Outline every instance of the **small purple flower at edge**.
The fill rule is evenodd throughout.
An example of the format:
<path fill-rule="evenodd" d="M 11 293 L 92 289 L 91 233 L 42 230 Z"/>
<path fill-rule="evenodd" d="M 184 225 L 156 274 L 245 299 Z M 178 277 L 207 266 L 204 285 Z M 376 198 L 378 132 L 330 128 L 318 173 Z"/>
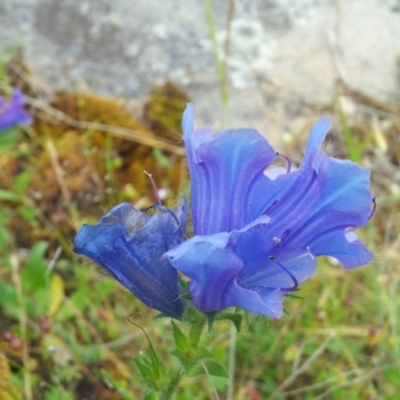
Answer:
<path fill-rule="evenodd" d="M 211 129 L 206 127 L 194 130 L 194 105 L 188 104 L 183 117 L 183 129 L 192 187 L 192 216 L 195 236 L 165 254 L 172 266 L 190 279 L 190 293 L 195 306 L 203 312 L 219 311 L 229 307 L 240 307 L 246 310 L 275 318 L 282 317 L 284 295 L 290 293 L 315 272 L 317 256 L 330 256 L 338 259 L 347 270 L 370 262 L 374 256 L 358 239 L 353 230 L 366 224 L 371 214 L 373 199 L 370 192 L 370 172 L 349 161 L 328 157 L 320 149 L 329 128 L 329 118 L 321 118 L 313 127 L 302 164 L 294 173 L 288 168 L 268 168 L 274 161 L 277 154 L 265 139 L 257 131 L 250 129 L 227 130 L 214 135 Z"/>
<path fill-rule="evenodd" d="M 24 111 L 24 103 L 25 105 L 23 94 L 18 88 L 14 88 L 12 92 L 11 97 L 8 103 L 6 101 L 4 97 L 0 97 L 0 133 L 5 130 L 18 124 L 31 124 L 32 120 L 30 116 Z"/>

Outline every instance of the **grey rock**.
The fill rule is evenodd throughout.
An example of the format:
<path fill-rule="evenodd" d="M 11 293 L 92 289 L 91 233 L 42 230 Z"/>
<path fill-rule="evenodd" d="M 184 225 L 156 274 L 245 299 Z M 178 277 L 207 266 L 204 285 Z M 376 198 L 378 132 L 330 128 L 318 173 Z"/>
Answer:
<path fill-rule="evenodd" d="M 213 0 L 213 10 L 217 31 L 217 43 L 222 62 L 226 63 L 229 79 L 230 112 L 226 114 L 222 105 L 210 31 L 203 1 L 151 0 L 3 0 L 0 4 L 0 51 L 16 45 L 23 46 L 28 63 L 38 77 L 56 89 L 89 89 L 101 94 L 129 98 L 142 98 L 148 93 L 152 85 L 169 79 L 187 88 L 196 106 L 199 121 L 217 125 L 221 120 L 236 126 L 253 126 L 263 131 L 267 121 L 273 133 L 300 130 L 310 114 L 307 110 L 322 108 L 331 102 L 334 95 L 335 81 L 340 77 L 353 87 L 381 100 L 398 100 L 400 94 L 396 57 L 400 52 L 400 0 L 367 0 L 363 1 L 319 0 L 235 0 L 235 9 L 228 34 L 227 27 L 228 0 Z M 228 42 L 229 54 L 224 53 Z"/>

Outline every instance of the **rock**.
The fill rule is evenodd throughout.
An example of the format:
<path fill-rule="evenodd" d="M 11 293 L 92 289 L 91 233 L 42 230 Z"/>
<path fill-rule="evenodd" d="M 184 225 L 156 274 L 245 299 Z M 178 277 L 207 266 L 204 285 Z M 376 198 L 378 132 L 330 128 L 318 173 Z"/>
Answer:
<path fill-rule="evenodd" d="M 324 108 L 332 102 L 335 90 L 335 83 L 339 77 L 353 88 L 383 101 L 399 99 L 398 67 L 395 60 L 400 52 L 400 0 L 366 0 L 362 2 L 344 2 L 325 0 L 257 0 L 232 0 L 235 8 L 228 24 L 229 1 L 213 1 L 213 15 L 215 20 L 217 44 L 222 62 L 226 63 L 229 79 L 230 113 L 225 113 L 221 100 L 221 90 L 204 2 L 189 0 L 183 2 L 179 0 L 134 2 L 130 0 L 4 0 L 0 5 L 0 45 L 3 51 L 15 45 L 23 46 L 28 63 L 38 77 L 56 89 L 86 88 L 102 94 L 128 98 L 145 97 L 153 84 L 169 79 L 187 88 L 196 106 L 199 121 L 214 124 L 224 120 L 232 126 L 253 126 L 263 131 L 267 122 L 279 141 L 278 133 L 299 129 L 308 123 L 308 110 Z"/>

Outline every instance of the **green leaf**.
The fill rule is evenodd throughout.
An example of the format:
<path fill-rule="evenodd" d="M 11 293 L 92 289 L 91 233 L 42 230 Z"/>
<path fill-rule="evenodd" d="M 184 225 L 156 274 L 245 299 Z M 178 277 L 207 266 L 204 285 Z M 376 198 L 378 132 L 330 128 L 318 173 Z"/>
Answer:
<path fill-rule="evenodd" d="M 154 148 L 153 151 L 153 156 L 155 159 L 158 165 L 162 167 L 167 167 L 170 165 L 170 161 L 169 157 L 166 156 L 161 149 L 157 148 Z"/>
<path fill-rule="evenodd" d="M 115 292 L 116 288 L 116 281 L 115 281 L 111 279 L 107 279 L 96 283 L 98 290 L 101 294 L 102 297 L 104 297 L 104 299 L 108 299 L 111 294 Z"/>
<path fill-rule="evenodd" d="M 15 288 L 11 285 L 4 282 L 0 280 L 0 304 L 2 307 L 5 314 L 14 317 L 19 314 L 18 299 L 17 294 Z"/>
<path fill-rule="evenodd" d="M 177 357 L 181 362 L 187 374 L 189 374 L 192 369 L 198 369 L 201 362 L 207 362 L 215 357 L 210 351 L 203 347 L 202 347 L 194 349 L 196 350 L 191 349 L 185 352 L 175 349 L 171 354 Z M 201 373 L 203 372 L 198 372 L 197 375 Z M 204 366 L 203 369 L 204 371 Z"/>
<path fill-rule="evenodd" d="M 38 289 L 46 287 L 46 279 L 45 274 L 47 267 L 47 263 L 45 259 L 45 254 L 48 244 L 42 241 L 35 244 L 30 253 L 23 267 L 21 277 L 22 285 L 24 293 L 30 291 L 34 292 Z"/>
<path fill-rule="evenodd" d="M 212 353 L 210 351 L 203 347 L 200 347 L 196 349 L 195 354 L 197 359 L 199 360 L 205 358 L 212 358 L 214 357 Z"/>
<path fill-rule="evenodd" d="M 175 349 L 170 353 L 179 359 L 180 361 L 182 366 L 186 372 L 187 373 L 197 364 L 199 359 L 197 358 L 195 353 L 189 350 L 185 351 L 182 351 L 178 349 Z"/>
<path fill-rule="evenodd" d="M 2 152 L 6 152 L 14 150 L 17 146 L 17 141 L 19 136 L 17 131 L 15 127 L 12 127 L 1 133 L 0 138 L 0 151 Z"/>
<path fill-rule="evenodd" d="M 7 227 L 11 218 L 10 219 L 10 215 L 7 211 L 9 210 L 3 211 L 5 210 L 0 210 L 0 260 L 2 257 L 2 267 L 6 267 L 5 266 L 8 262 L 6 261 L 8 257 L 6 256 L 9 252 L 9 246 L 7 245 L 10 239 L 10 233 Z"/>
<path fill-rule="evenodd" d="M 234 314 L 230 313 L 225 313 L 227 314 L 221 314 L 218 318 L 218 320 L 227 320 L 231 321 L 234 325 L 238 333 L 239 331 L 240 333 L 241 325 L 243 318 L 241 314 L 235 313 Z"/>
<path fill-rule="evenodd" d="M 65 389 L 60 387 L 52 386 L 45 394 L 43 400 L 74 400 L 75 398 L 74 394 L 70 392 L 65 390 Z"/>
<path fill-rule="evenodd" d="M 289 317 L 290 315 L 290 314 L 289 310 L 285 307 L 283 309 L 283 313 L 284 315 Z"/>
<path fill-rule="evenodd" d="M 155 379 L 154 374 L 152 370 L 149 366 L 151 363 L 148 358 L 148 356 L 142 353 L 140 355 L 140 360 L 137 358 L 133 359 L 147 387 L 157 391 L 159 390 L 159 388 L 157 384 L 157 379 Z"/>
<path fill-rule="evenodd" d="M 209 360 L 203 361 L 210 375 L 222 377 L 227 378 L 229 378 L 229 373 L 228 373 L 223 365 L 217 361 L 213 359 Z"/>
<path fill-rule="evenodd" d="M 218 391 L 222 391 L 226 389 L 229 383 L 229 378 L 216 376 L 212 376 L 212 381 L 215 387 Z"/>
<path fill-rule="evenodd" d="M 15 191 L 16 192 L 20 194 L 24 193 L 30 181 L 31 177 L 31 172 L 27 170 L 25 170 L 19 174 L 14 178 L 13 187 Z"/>
<path fill-rule="evenodd" d="M 6 201 L 17 202 L 21 202 L 25 199 L 21 195 L 8 190 L 0 189 L 0 200 Z"/>
<path fill-rule="evenodd" d="M 152 345 L 150 345 L 149 348 L 149 359 L 151 364 L 152 372 L 153 370 L 153 375 L 158 379 L 160 378 L 161 374 L 161 364 L 156 354 Z"/>
<path fill-rule="evenodd" d="M 140 360 L 137 358 L 134 359 L 134 361 L 142 377 L 145 381 L 151 378 L 152 374 L 152 372 L 148 365 L 145 365 L 143 358 L 147 356 L 144 355 L 140 355 Z"/>
<path fill-rule="evenodd" d="M 49 290 L 45 287 L 37 287 L 34 292 L 32 296 L 27 296 L 26 301 L 25 308 L 31 317 L 36 318 L 43 314 L 47 313 L 49 302 Z M 34 301 L 31 301 L 33 297 Z"/>
<path fill-rule="evenodd" d="M 154 392 L 148 392 L 144 394 L 143 400 L 159 400 L 159 394 L 158 394 Z"/>
<path fill-rule="evenodd" d="M 172 319 L 181 320 L 181 317 L 180 317 L 169 315 L 161 312 L 157 314 L 151 319 L 156 320 L 165 318 Z"/>
<path fill-rule="evenodd" d="M 193 363 L 191 360 L 191 358 L 189 352 L 182 351 L 178 349 L 174 349 L 171 353 L 173 355 L 178 358 L 185 367 L 190 369 L 192 367 Z"/>
<path fill-rule="evenodd" d="M 189 375 L 189 376 L 194 377 L 199 375 L 208 373 L 210 375 L 222 377 L 227 378 L 229 378 L 229 375 L 224 366 L 220 363 L 214 359 L 206 359 L 201 361 L 190 370 Z"/>
<path fill-rule="evenodd" d="M 148 388 L 159 392 L 161 386 L 163 385 L 163 382 L 167 376 L 166 369 L 164 364 L 160 362 L 150 342 L 150 351 L 149 356 L 141 352 L 140 354 L 140 358 L 135 358 L 134 361 L 142 377 Z"/>
<path fill-rule="evenodd" d="M 292 293 L 288 293 L 287 295 L 286 293 L 286 297 L 291 298 L 304 300 L 304 297 L 302 296 L 296 295 Z"/>
<path fill-rule="evenodd" d="M 184 351 L 188 349 L 190 347 L 189 343 L 189 339 L 187 338 L 173 321 L 171 321 L 173 329 L 174 339 L 176 346 L 180 351 Z"/>
<path fill-rule="evenodd" d="M 37 216 L 37 209 L 36 207 L 28 206 L 23 206 L 18 209 L 19 213 L 23 219 L 30 223 L 31 222 L 35 221 Z"/>
<path fill-rule="evenodd" d="M 71 294 L 69 298 L 73 304 L 75 308 L 83 312 L 86 308 L 86 305 L 88 301 L 88 293 L 84 290 L 78 290 Z M 62 321 L 70 318 L 75 316 L 76 314 L 74 310 L 68 303 L 63 303 L 57 313 L 57 320 Z"/>

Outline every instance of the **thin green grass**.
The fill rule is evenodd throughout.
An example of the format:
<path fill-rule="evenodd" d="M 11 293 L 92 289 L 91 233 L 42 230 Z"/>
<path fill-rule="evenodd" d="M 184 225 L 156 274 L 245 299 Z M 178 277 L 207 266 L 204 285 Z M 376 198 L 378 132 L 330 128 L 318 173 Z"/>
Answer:
<path fill-rule="evenodd" d="M 212 0 L 204 0 L 205 4 L 206 16 L 209 29 L 209 33 L 212 44 L 216 65 L 219 80 L 221 89 L 221 96 L 222 102 L 225 108 L 227 107 L 229 102 L 229 98 L 227 80 L 227 75 L 226 66 L 223 60 L 217 38 L 217 29 L 212 6 Z"/>

